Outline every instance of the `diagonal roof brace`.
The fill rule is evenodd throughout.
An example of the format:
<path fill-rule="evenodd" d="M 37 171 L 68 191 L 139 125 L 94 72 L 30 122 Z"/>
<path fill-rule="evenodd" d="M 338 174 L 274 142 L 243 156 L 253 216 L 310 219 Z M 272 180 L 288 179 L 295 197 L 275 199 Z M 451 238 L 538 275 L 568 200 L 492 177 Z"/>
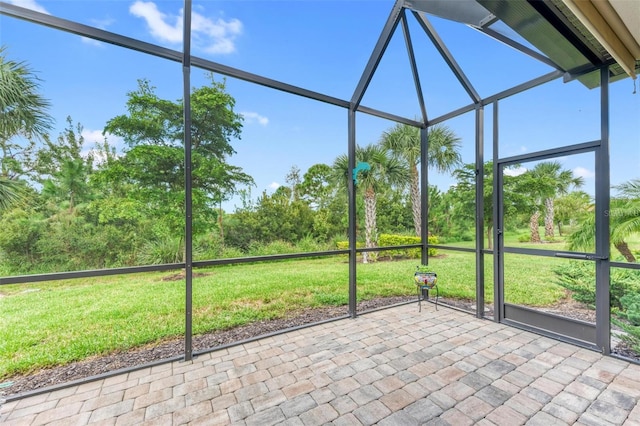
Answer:
<path fill-rule="evenodd" d="M 374 74 L 397 26 L 401 18 L 404 5 L 404 0 L 396 0 L 381 34 L 372 53 L 365 69 L 351 99 L 352 109 L 357 109 Z"/>
<path fill-rule="evenodd" d="M 434 44 L 434 45 L 466 91 L 474 103 L 480 103 L 481 98 L 472 85 L 453 56 L 437 33 L 435 29 L 423 13 L 413 11 L 413 13 L 418 22 Z"/>
<path fill-rule="evenodd" d="M 425 103 L 420 80 L 414 52 L 413 46 L 405 12 L 403 9 L 401 23 L 406 45 L 415 86 L 416 91 L 420 108 L 421 109 L 422 119 L 425 124 L 425 127 L 428 121 Z"/>

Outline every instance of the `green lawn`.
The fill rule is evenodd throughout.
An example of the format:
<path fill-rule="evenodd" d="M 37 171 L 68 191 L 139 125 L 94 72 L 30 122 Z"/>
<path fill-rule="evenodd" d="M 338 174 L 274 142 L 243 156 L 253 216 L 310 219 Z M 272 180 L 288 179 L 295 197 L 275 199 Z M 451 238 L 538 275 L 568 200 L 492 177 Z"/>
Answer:
<path fill-rule="evenodd" d="M 144 344 L 182 335 L 184 328 L 184 279 L 166 280 L 176 272 L 166 272 L 83 279 L 21 285 L 8 285 L 0 287 L 0 315 L 3 325 L 0 331 L 0 379 L 54 365 L 67 363 L 94 355 L 126 350 Z M 328 305 L 344 305 L 348 303 L 348 263 L 344 255 L 328 258 L 223 266 L 197 271 L 204 273 L 193 280 L 193 326 L 195 334 L 224 329 L 258 320 L 283 317 L 288 311 Z M 411 279 L 418 263 L 415 259 L 357 265 L 358 300 L 384 296 L 413 295 L 416 289 Z M 475 254 L 440 250 L 438 257 L 430 259 L 430 266 L 439 273 L 440 296 L 469 299 L 475 299 Z M 552 278 L 550 270 L 540 266 L 556 259 L 530 257 L 526 259 L 514 259 L 513 269 L 517 282 L 508 300 L 515 303 L 543 305 L 553 303 L 564 294 L 559 286 L 539 286 L 541 269 Z M 491 272 L 491 256 L 487 256 L 487 271 Z M 485 293 L 489 302 L 493 294 L 490 289 Z"/>

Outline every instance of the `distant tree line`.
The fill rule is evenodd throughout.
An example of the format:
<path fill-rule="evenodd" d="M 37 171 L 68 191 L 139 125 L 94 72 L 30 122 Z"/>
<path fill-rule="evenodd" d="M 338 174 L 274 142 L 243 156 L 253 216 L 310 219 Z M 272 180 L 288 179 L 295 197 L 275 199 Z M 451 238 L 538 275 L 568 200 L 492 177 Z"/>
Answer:
<path fill-rule="evenodd" d="M 183 261 L 184 251 L 184 165 L 182 100 L 173 101 L 160 98 L 149 80 L 139 80 L 137 88 L 127 94 L 126 113 L 108 120 L 103 132 L 121 137 L 127 145 L 118 153 L 107 139 L 93 147 L 86 146 L 81 125 L 68 116 L 66 128 L 55 138 L 50 135 L 54 123 L 48 112 L 51 103 L 39 94 L 39 79 L 26 64 L 7 59 L 5 48 L 0 49 L 0 229 L 0 270 L 4 273 L 49 272 Z M 338 155 L 332 164 L 316 164 L 303 171 L 293 164 L 285 177 L 286 184 L 271 194 L 264 192 L 253 198 L 253 178 L 229 161 L 235 153 L 231 141 L 241 139 L 243 117 L 234 111 L 235 100 L 226 90 L 225 82 L 210 77 L 208 84 L 191 91 L 194 254 L 200 259 L 240 256 L 258 252 L 271 244 L 280 244 L 279 250 L 335 250 L 337 241 L 345 241 L 348 227 L 347 181 L 352 178 L 346 154 Z M 356 161 L 369 165 L 357 174 L 357 236 L 365 247 L 377 247 L 380 234 L 420 235 L 422 222 L 418 166 L 420 159 L 420 129 L 398 123 L 383 133 L 378 142 L 356 148 Z M 504 175 L 504 214 L 513 229 L 529 229 L 527 240 L 540 243 L 539 227 L 544 224 L 544 239 L 568 236 L 571 247 L 586 247 L 593 243 L 588 234 L 593 203 L 588 194 L 578 190 L 584 182 L 556 162 L 542 162 L 518 177 Z M 428 128 L 429 168 L 452 175 L 456 183 L 444 191 L 430 185 L 428 231 L 445 242 L 475 239 L 475 165 L 461 163 L 461 139 L 445 125 Z M 613 242 L 628 261 L 636 261 L 626 242 L 629 236 L 640 232 L 639 184 L 636 179 L 620 187 L 620 195 L 611 201 L 616 214 L 611 216 Z M 484 229 L 489 249 L 492 245 L 492 163 L 484 166 Z M 242 202 L 232 213 L 224 211 L 221 205 L 236 195 Z"/>

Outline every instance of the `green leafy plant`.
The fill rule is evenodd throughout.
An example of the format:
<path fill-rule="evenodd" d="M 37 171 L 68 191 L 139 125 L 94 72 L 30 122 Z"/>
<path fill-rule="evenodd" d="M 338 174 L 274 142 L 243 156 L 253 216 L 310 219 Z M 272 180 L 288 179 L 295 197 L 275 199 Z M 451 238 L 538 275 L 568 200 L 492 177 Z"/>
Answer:
<path fill-rule="evenodd" d="M 175 263 L 182 262 L 184 258 L 184 244 L 181 238 L 167 237 L 163 237 L 154 241 L 150 241 L 144 244 L 139 255 L 139 261 L 143 264 L 152 264 Z"/>
<path fill-rule="evenodd" d="M 386 234 L 380 234 L 379 239 L 379 246 L 391 246 L 415 244 L 420 244 L 420 237 L 404 235 Z M 392 257 L 415 258 L 420 258 L 420 248 L 415 248 L 413 249 L 399 249 L 386 252 Z M 433 235 L 428 237 L 428 244 L 439 244 L 438 236 Z M 432 257 L 437 255 L 437 249 L 433 248 L 428 248 L 428 255 Z"/>
<path fill-rule="evenodd" d="M 629 322 L 635 326 L 640 326 L 640 293 L 630 293 L 620 298 L 620 302 L 622 306 L 623 310 L 621 313 Z"/>
<path fill-rule="evenodd" d="M 531 240 L 531 238 L 529 234 L 522 234 L 518 236 L 518 242 L 524 243 L 525 242 L 530 242 Z"/>
<path fill-rule="evenodd" d="M 640 292 L 632 292 L 634 293 L 629 293 L 620 298 L 620 302 L 623 308 L 615 314 L 622 319 L 619 319 L 612 317 L 612 322 L 625 332 L 619 336 L 628 344 L 628 346 L 637 353 L 640 353 Z"/>
<path fill-rule="evenodd" d="M 571 297 L 577 301 L 591 306 L 595 306 L 595 281 L 594 268 L 592 264 L 588 262 L 578 261 L 572 261 L 553 269 L 556 276 L 556 283 L 572 292 Z M 627 294 L 640 292 L 640 271 L 616 268 L 611 270 L 610 285 L 610 303 L 612 308 L 623 308 L 621 298 Z"/>
<path fill-rule="evenodd" d="M 378 246 L 394 246 L 416 244 L 420 244 L 420 237 L 407 235 L 385 234 L 380 234 L 378 241 Z M 420 248 L 405 248 L 407 249 L 388 250 L 383 253 L 393 258 L 411 258 L 416 259 L 420 258 Z M 340 250 L 349 249 L 349 241 L 336 241 L 336 248 Z M 428 237 L 428 244 L 439 244 L 440 242 L 438 236 L 432 235 Z M 428 248 L 428 254 L 431 258 L 438 254 L 437 249 L 433 248 Z M 358 242 L 356 246 L 361 249 L 364 245 Z"/>

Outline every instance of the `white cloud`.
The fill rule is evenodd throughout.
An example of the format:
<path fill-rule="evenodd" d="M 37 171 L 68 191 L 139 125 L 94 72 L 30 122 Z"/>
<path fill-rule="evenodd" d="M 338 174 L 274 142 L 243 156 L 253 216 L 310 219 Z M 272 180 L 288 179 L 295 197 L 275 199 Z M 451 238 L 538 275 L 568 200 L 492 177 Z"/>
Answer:
<path fill-rule="evenodd" d="M 573 172 L 574 176 L 579 177 L 587 178 L 591 178 L 595 176 L 595 173 L 583 167 L 574 167 Z"/>
<path fill-rule="evenodd" d="M 272 182 L 272 183 L 268 185 L 268 189 L 269 188 L 273 190 L 277 190 L 281 185 L 280 184 L 276 182 Z"/>
<path fill-rule="evenodd" d="M 194 12 L 192 14 L 192 32 L 196 43 L 201 46 L 207 52 L 213 54 L 224 54 L 231 53 L 235 51 L 234 39 L 242 33 L 242 23 L 237 19 L 233 19 L 226 21 L 220 18 L 214 21 Z"/>
<path fill-rule="evenodd" d="M 85 37 L 81 37 L 81 41 L 86 44 L 94 46 L 98 46 L 98 47 L 103 45 L 103 43 L 97 40 L 91 38 Z"/>
<path fill-rule="evenodd" d="M 17 6 L 33 10 L 42 13 L 49 14 L 49 13 L 44 7 L 40 5 L 34 0 L 8 0 L 9 3 L 14 5 Z"/>
<path fill-rule="evenodd" d="M 235 39 L 242 31 L 242 23 L 237 19 L 225 20 L 221 18 L 212 20 L 192 10 L 191 26 L 194 48 L 213 54 L 227 54 L 235 51 Z M 176 15 L 168 15 L 159 11 L 155 3 L 139 0 L 131 5 L 129 10 L 131 14 L 145 20 L 153 37 L 162 42 L 177 44 L 182 42 L 183 22 L 183 9 Z"/>
<path fill-rule="evenodd" d="M 151 2 L 137 1 L 131 5 L 129 10 L 134 16 L 142 18 L 146 21 L 152 35 L 157 39 L 171 43 L 178 43 L 182 41 L 182 12 L 179 16 L 168 17 L 157 9 L 156 3 Z"/>
<path fill-rule="evenodd" d="M 113 18 L 105 18 L 103 19 L 92 19 L 91 21 L 94 26 L 101 29 L 105 29 L 112 25 L 115 21 Z"/>
<path fill-rule="evenodd" d="M 117 150 L 121 150 L 124 146 L 124 142 L 123 138 L 114 135 L 109 133 L 103 134 L 102 130 L 94 130 L 84 129 L 81 134 L 85 141 L 85 145 L 92 146 L 98 144 L 102 144 L 106 139 L 109 144 L 109 146 L 113 147 Z"/>
<path fill-rule="evenodd" d="M 256 122 L 263 126 L 264 126 L 268 125 L 269 121 L 270 120 L 266 117 L 261 115 L 255 112 L 240 112 L 239 114 L 243 116 L 246 122 L 250 124 Z"/>
<path fill-rule="evenodd" d="M 105 155 L 101 152 L 97 150 L 93 147 L 97 144 L 102 144 L 106 138 L 110 146 L 114 148 L 118 151 L 123 147 L 124 143 L 123 139 L 121 137 L 115 136 L 109 133 L 103 135 L 101 130 L 94 130 L 84 129 L 81 135 L 84 139 L 85 145 L 90 148 L 85 150 L 80 154 L 85 158 L 92 154 L 94 160 L 94 164 L 102 164 L 106 159 Z"/>
<path fill-rule="evenodd" d="M 527 168 L 520 166 L 516 168 L 508 168 L 504 169 L 504 175 L 511 176 L 515 177 L 523 174 L 527 172 Z"/>
<path fill-rule="evenodd" d="M 104 141 L 105 137 L 100 130 L 93 130 L 83 129 L 81 136 L 84 138 L 85 144 L 92 144 L 101 143 Z"/>

